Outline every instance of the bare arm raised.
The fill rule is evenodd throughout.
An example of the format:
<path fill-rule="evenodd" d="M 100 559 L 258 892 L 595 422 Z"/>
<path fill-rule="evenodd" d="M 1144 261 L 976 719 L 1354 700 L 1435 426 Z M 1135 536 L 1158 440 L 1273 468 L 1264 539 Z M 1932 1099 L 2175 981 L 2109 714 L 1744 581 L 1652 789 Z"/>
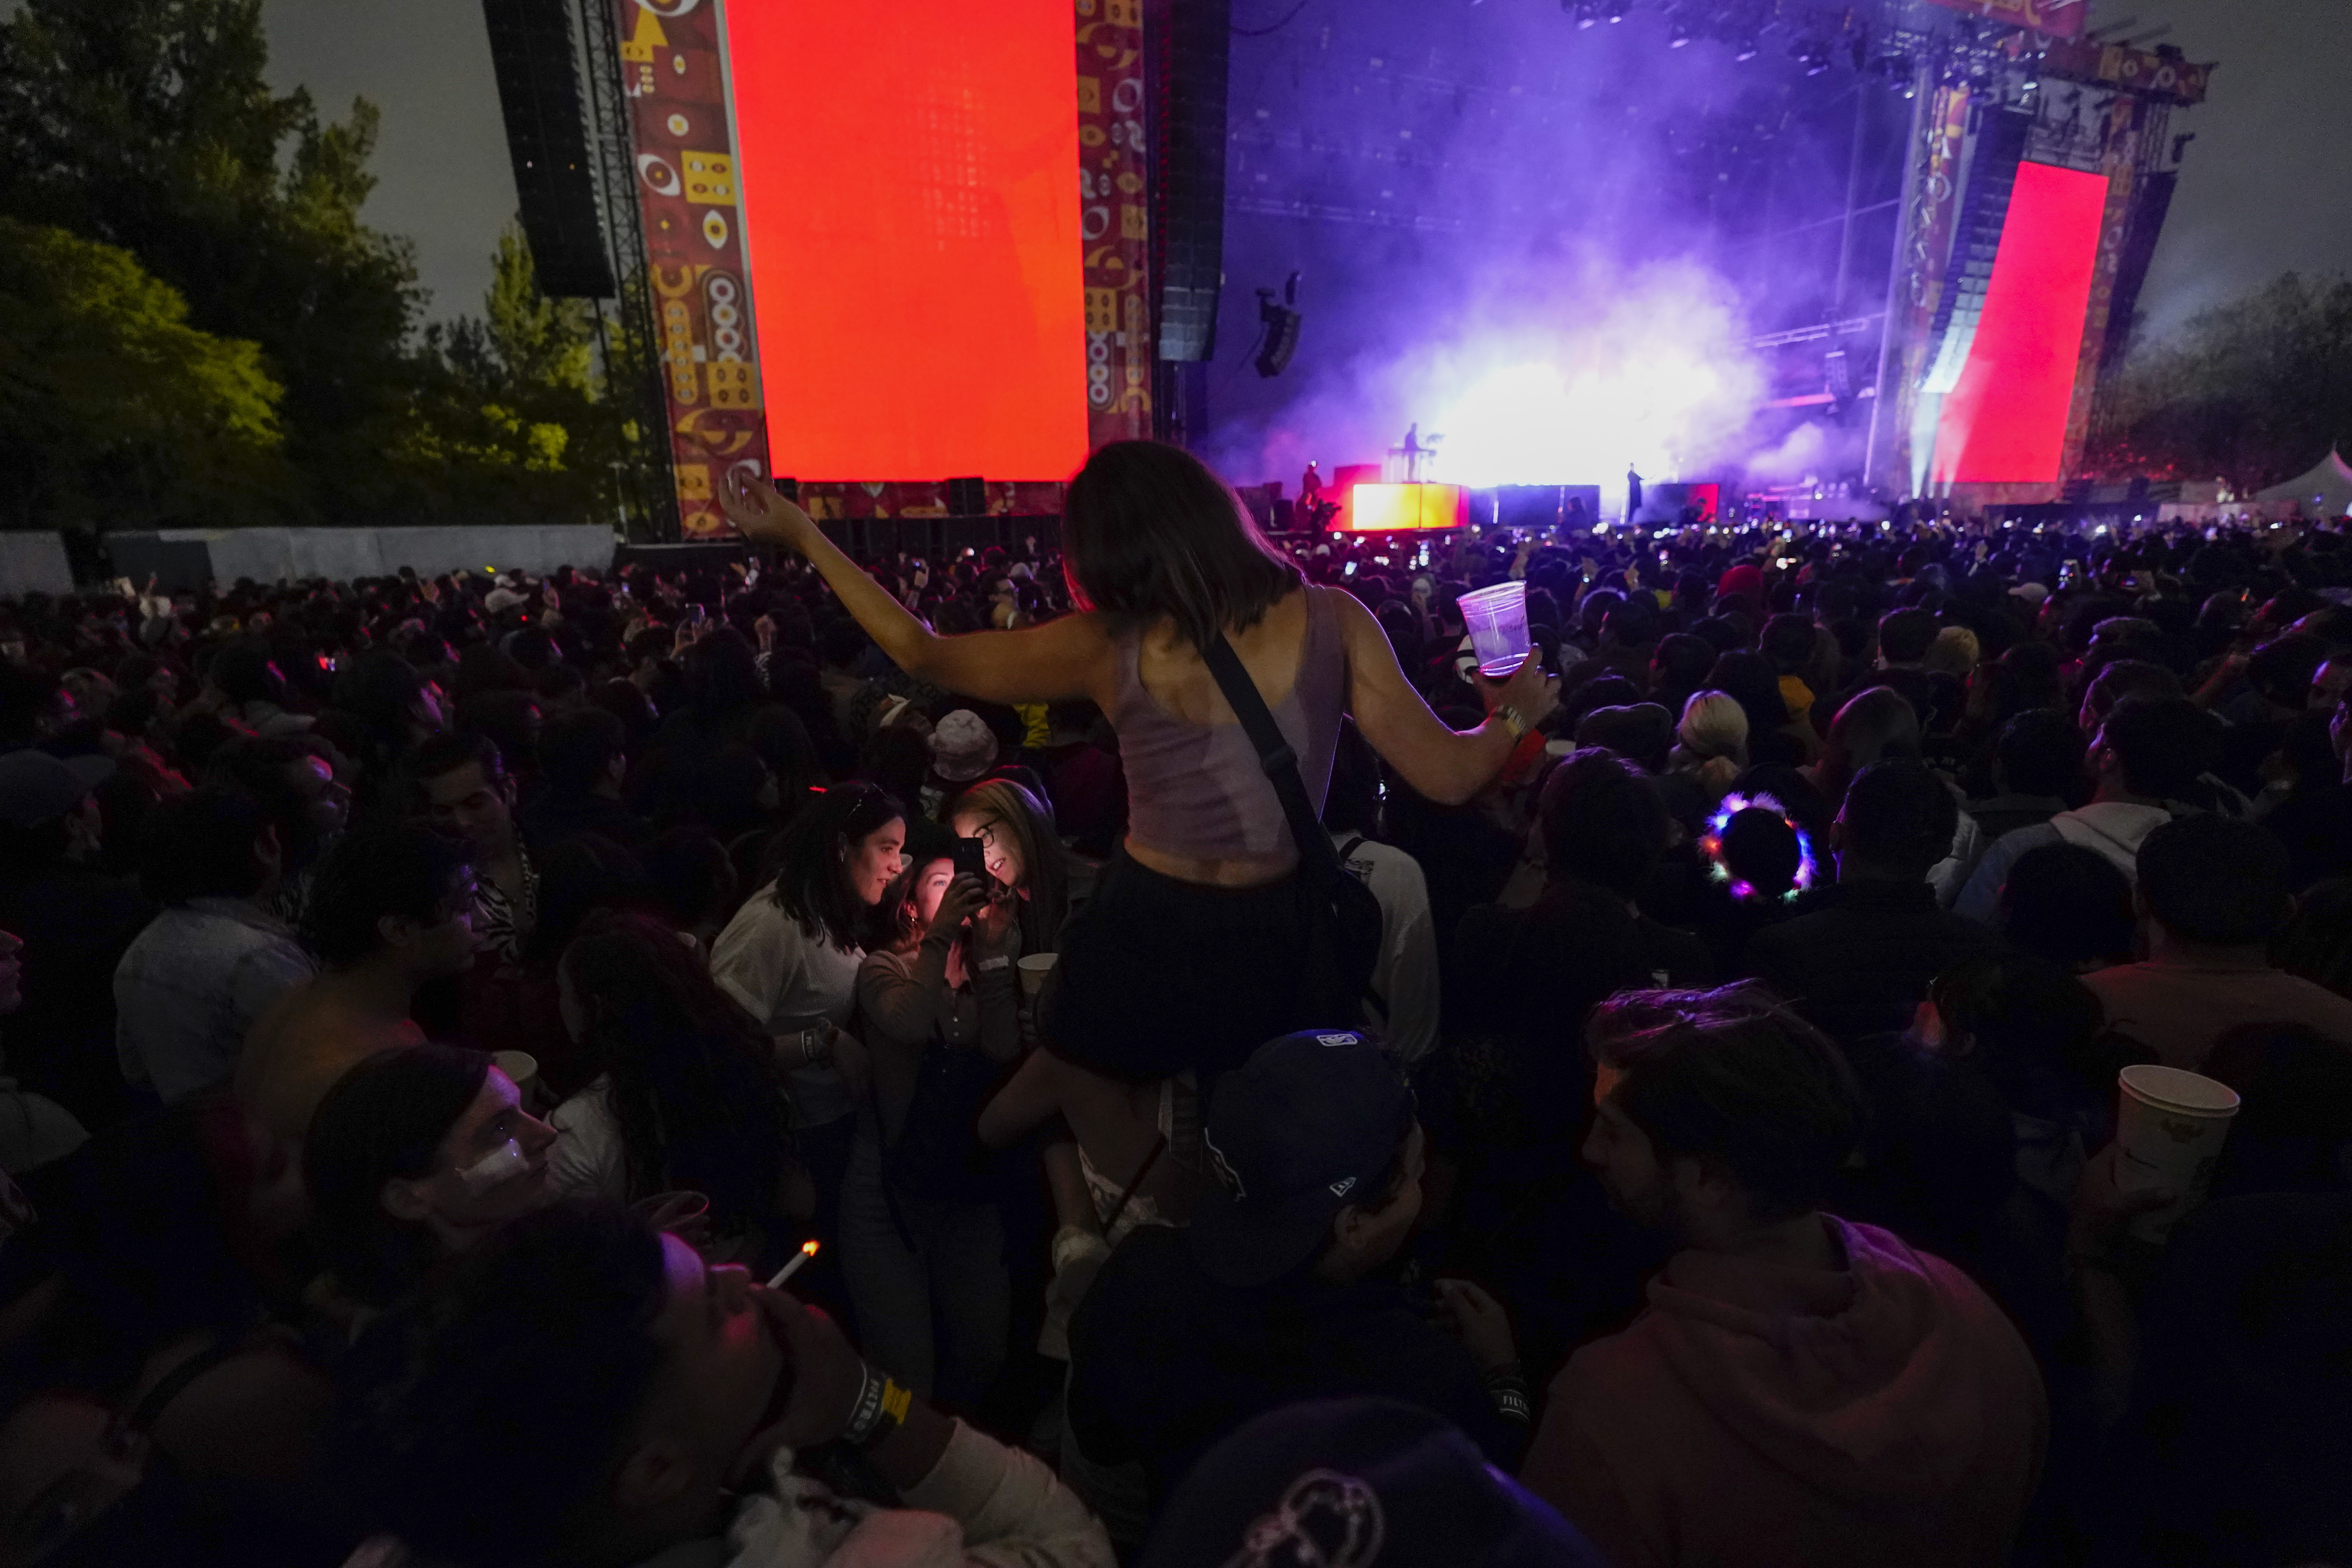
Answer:
<path fill-rule="evenodd" d="M 762 480 L 748 479 L 721 486 L 721 503 L 728 516 L 748 538 L 787 546 L 809 559 L 851 615 L 898 668 L 916 678 L 980 700 L 1010 704 L 1087 698 L 1108 709 L 1116 669 L 1113 646 L 1101 617 L 1093 614 L 1068 615 L 1030 628 L 943 637 L 933 632 L 821 532 L 806 512 Z"/>
<path fill-rule="evenodd" d="M 1446 729 L 1403 675 L 1387 636 L 1369 611 L 1349 594 L 1335 594 L 1349 665 L 1350 710 L 1366 740 L 1419 794 L 1442 804 L 1464 803 L 1492 781 L 1509 758 L 1517 739 L 1497 710 L 1510 707 L 1524 728 L 1533 729 L 1558 706 L 1558 679 L 1545 676 L 1534 653 L 1504 682 L 1477 681 L 1490 715 L 1477 729 L 1458 732 Z"/>

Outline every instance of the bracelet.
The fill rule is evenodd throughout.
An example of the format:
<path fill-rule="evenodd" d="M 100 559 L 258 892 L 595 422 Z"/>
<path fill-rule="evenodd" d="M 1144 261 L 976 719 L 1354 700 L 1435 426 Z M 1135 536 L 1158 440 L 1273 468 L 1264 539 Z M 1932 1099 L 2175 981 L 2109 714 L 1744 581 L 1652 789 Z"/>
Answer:
<path fill-rule="evenodd" d="M 1526 734 L 1529 727 L 1516 708 L 1507 703 L 1497 707 L 1491 711 L 1488 717 L 1501 720 L 1515 742 Z"/>
<path fill-rule="evenodd" d="M 861 1363 L 861 1385 L 849 1419 L 841 1435 L 843 1440 L 860 1447 L 868 1447 L 886 1438 L 902 1424 L 912 1404 L 911 1392 L 867 1364 Z"/>
<path fill-rule="evenodd" d="M 830 1058 L 829 1038 L 822 1025 L 809 1026 L 799 1032 L 799 1045 L 800 1065 L 810 1067 L 821 1065 Z"/>

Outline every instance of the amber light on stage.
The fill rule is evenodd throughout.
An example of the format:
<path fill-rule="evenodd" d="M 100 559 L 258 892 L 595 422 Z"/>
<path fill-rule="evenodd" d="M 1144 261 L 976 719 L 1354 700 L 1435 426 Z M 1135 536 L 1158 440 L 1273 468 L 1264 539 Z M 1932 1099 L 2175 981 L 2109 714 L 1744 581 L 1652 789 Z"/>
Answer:
<path fill-rule="evenodd" d="M 1349 503 L 1335 531 L 1365 533 L 1437 531 L 1466 526 L 1468 520 L 1468 491 L 1462 486 L 1429 483 L 1365 483 L 1353 486 Z"/>

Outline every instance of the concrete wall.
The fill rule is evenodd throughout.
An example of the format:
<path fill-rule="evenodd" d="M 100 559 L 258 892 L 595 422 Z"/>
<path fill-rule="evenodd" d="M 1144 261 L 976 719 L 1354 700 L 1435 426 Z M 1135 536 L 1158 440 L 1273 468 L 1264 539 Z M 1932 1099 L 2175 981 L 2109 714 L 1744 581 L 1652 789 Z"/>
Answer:
<path fill-rule="evenodd" d="M 460 569 L 520 569 L 539 574 L 562 565 L 605 570 L 613 557 L 615 542 L 610 528 L 593 525 L 515 525 L 497 527 L 426 527 L 379 529 L 296 529 L 257 528 L 226 531 L 165 530 L 147 537 L 167 545 L 201 544 L 208 553 L 213 579 L 226 585 L 246 576 L 265 583 L 321 576 L 341 580 L 392 574 L 404 565 L 425 576 Z"/>
<path fill-rule="evenodd" d="M 0 532 L 0 596 L 15 596 L 36 591 L 59 595 L 72 593 L 74 585 L 68 557 L 58 533 L 7 531 Z"/>

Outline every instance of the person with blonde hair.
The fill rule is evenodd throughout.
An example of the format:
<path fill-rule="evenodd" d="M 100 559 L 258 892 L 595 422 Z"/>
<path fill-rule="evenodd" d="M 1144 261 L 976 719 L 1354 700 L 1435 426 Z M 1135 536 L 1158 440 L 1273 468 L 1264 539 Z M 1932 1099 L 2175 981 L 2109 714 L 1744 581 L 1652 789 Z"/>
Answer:
<path fill-rule="evenodd" d="M 1694 693 L 1685 705 L 1676 731 L 1676 742 L 1670 755 L 1670 769 L 1691 777 L 1706 792 L 1709 806 L 1720 799 L 1748 765 L 1748 720 L 1745 710 L 1735 697 L 1721 691 L 1709 689 Z"/>
<path fill-rule="evenodd" d="M 1966 679 L 1979 662 L 1981 652 L 1979 641 L 1976 634 L 1967 626 L 1947 626 L 1938 630 L 1923 660 L 1924 667 L 1929 670 Z"/>
<path fill-rule="evenodd" d="M 1069 858 L 1058 836 L 1050 807 L 1030 790 L 1010 778 L 991 778 L 972 785 L 950 801 L 949 823 L 956 836 L 981 840 L 987 874 L 1016 898 L 1023 955 L 1057 951 L 1058 933 L 1069 909 Z"/>

